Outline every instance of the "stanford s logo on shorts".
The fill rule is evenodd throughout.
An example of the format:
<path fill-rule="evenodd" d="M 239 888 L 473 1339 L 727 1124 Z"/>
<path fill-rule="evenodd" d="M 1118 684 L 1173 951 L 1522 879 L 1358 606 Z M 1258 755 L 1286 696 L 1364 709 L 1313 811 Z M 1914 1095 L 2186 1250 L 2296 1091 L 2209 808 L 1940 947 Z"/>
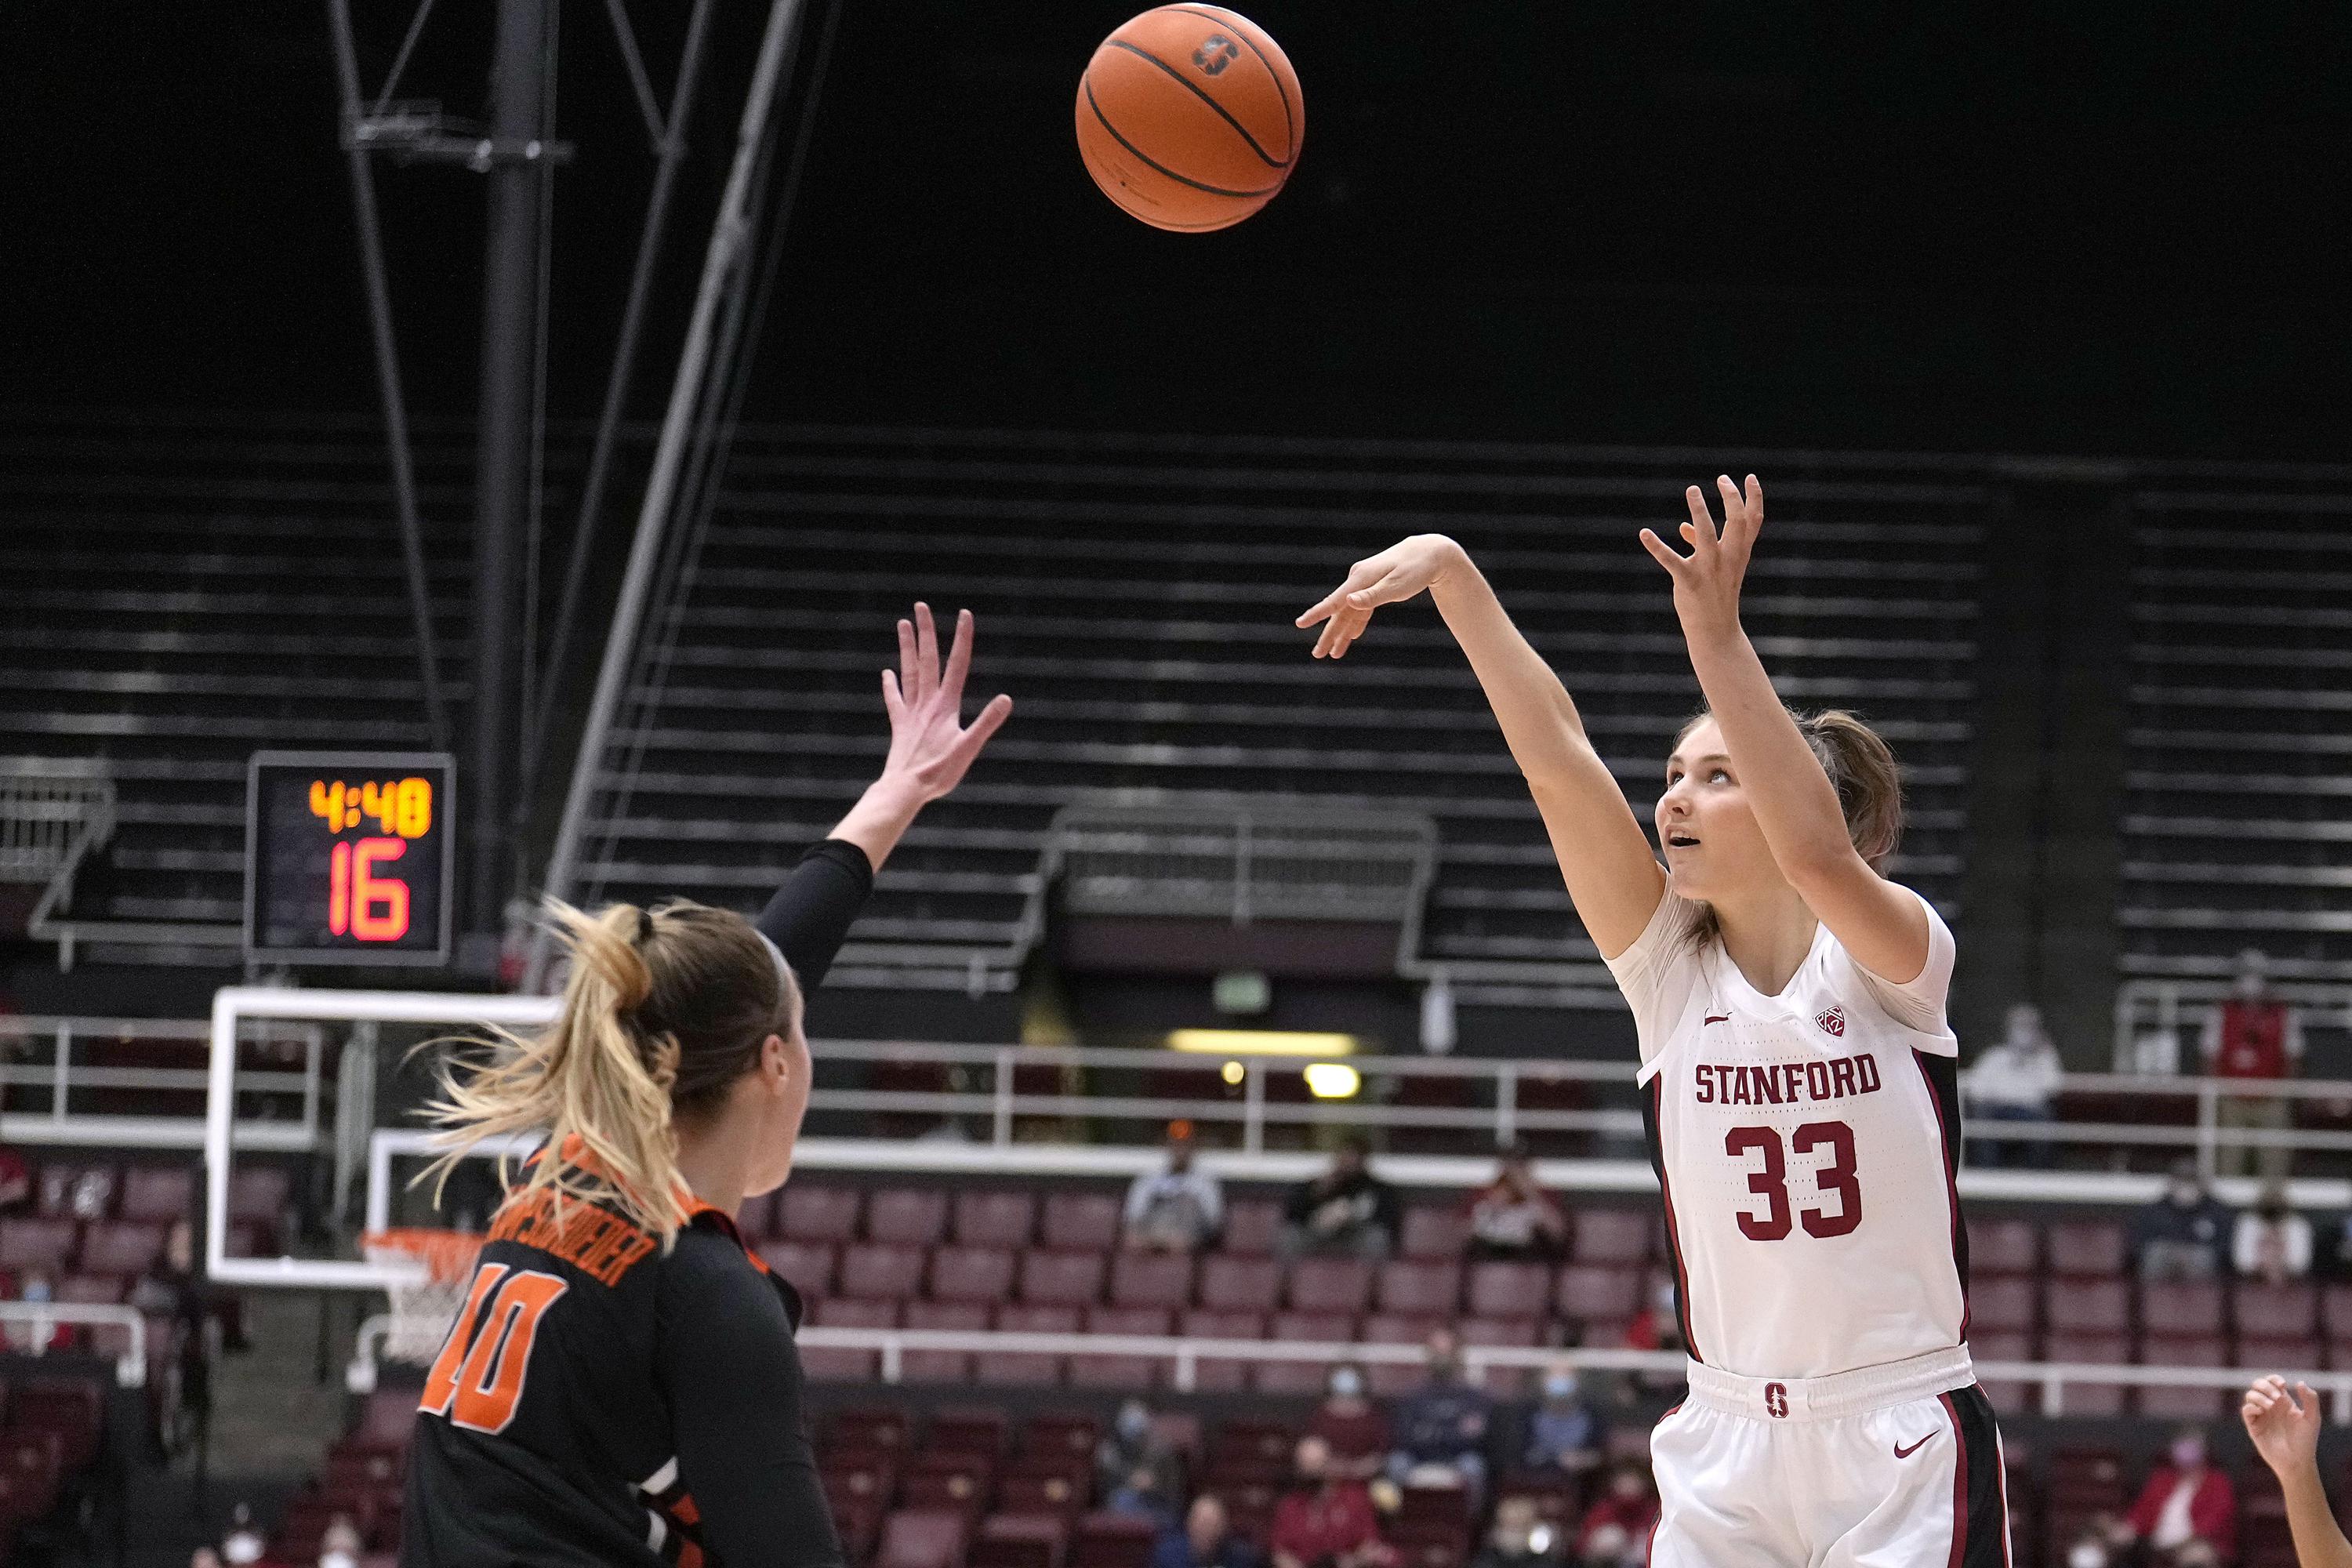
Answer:
<path fill-rule="evenodd" d="M 1789 1414 L 1789 1404 L 1784 1384 L 1779 1382 L 1767 1383 L 1763 1394 L 1765 1405 L 1769 1414 L 1776 1419 L 1786 1419 Z"/>
<path fill-rule="evenodd" d="M 1845 1032 L 1846 1023 L 1845 1016 L 1841 1006 L 1833 1005 L 1815 1017 L 1815 1024 L 1826 1033 L 1833 1037 L 1843 1037 Z"/>

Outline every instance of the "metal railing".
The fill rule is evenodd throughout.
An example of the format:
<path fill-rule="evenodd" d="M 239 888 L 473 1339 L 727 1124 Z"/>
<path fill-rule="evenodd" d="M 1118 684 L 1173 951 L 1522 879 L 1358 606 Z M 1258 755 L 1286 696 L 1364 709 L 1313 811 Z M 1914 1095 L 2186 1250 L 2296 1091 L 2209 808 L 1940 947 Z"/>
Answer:
<path fill-rule="evenodd" d="M 48 1353 L 56 1330 L 62 1326 L 115 1328 L 124 1331 L 126 1349 L 115 1358 L 117 1382 L 125 1388 L 143 1387 L 147 1373 L 147 1323 L 142 1314 L 130 1306 L 99 1303 L 38 1302 L 0 1301 L 0 1329 L 22 1323 L 30 1327 L 27 1344 L 19 1350 L 13 1333 L 5 1337 L 6 1348 L 14 1353 L 40 1357 Z"/>
<path fill-rule="evenodd" d="M 2234 960 L 2216 958 L 2198 963 L 2210 973 L 2168 978 L 2135 978 L 2119 984 L 2115 997 L 2112 1067 L 2116 1074 L 2142 1077 L 2174 1074 L 2199 1062 L 2198 1040 L 2208 1016 L 2231 994 Z M 2269 992 L 2302 1010 L 2307 1026 L 2352 1030 L 2352 986 L 2325 978 L 2331 966 L 2282 959 Z"/>
<path fill-rule="evenodd" d="M 89 1094 L 111 1090 L 205 1094 L 209 1089 L 209 1021 L 0 1015 L 0 1093 L 21 1087 L 48 1092 L 47 1110 L 0 1112 L 0 1138 L 14 1142 L 191 1150 L 202 1146 L 205 1117 L 199 1111 L 182 1116 L 123 1114 L 83 1109 Z M 237 1094 L 274 1098 L 289 1112 L 283 1118 L 241 1118 L 236 1139 L 243 1147 L 285 1152 L 311 1149 L 320 1140 L 325 1033 L 317 1024 L 297 1023 L 240 1032 L 239 1043 L 273 1042 L 299 1049 L 302 1064 L 299 1069 L 238 1068 L 234 1081 Z M 76 1047 L 91 1042 L 132 1040 L 185 1047 L 188 1066 L 103 1067 L 76 1060 Z"/>

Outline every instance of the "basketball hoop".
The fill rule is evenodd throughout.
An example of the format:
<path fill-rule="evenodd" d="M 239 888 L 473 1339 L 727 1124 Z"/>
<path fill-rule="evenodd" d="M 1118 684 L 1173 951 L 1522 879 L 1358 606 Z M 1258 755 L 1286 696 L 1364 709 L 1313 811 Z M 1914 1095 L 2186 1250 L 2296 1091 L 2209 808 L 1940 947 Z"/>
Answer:
<path fill-rule="evenodd" d="M 362 1243 L 368 1260 L 388 1270 L 384 1285 L 392 1310 L 383 1353 L 389 1360 L 425 1366 L 436 1358 L 467 1296 L 483 1239 L 479 1235 L 434 1228 L 397 1228 L 366 1234 Z"/>

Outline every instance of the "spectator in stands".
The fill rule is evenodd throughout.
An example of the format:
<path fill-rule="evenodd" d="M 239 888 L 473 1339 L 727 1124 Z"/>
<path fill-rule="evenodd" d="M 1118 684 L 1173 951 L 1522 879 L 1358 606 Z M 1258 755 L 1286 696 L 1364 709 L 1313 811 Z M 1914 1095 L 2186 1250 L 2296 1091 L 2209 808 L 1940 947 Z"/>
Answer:
<path fill-rule="evenodd" d="M 1105 1497 L 1104 1509 L 1110 1513 L 1145 1521 L 1163 1533 L 1175 1529 L 1182 1504 L 1181 1494 L 1165 1485 L 1161 1476 L 1150 1466 L 1139 1466 Z"/>
<path fill-rule="evenodd" d="M 2209 1465 L 2205 1433 L 2192 1425 L 2178 1431 L 2162 1463 L 2153 1471 L 2129 1511 L 2122 1519 L 2104 1521 L 2102 1531 L 2112 1562 L 2135 1546 L 2145 1545 L 2144 1560 L 2157 1568 L 2213 1568 L 2236 1561 L 2237 1502 L 2231 1483 L 2221 1470 Z M 2081 1551 L 2069 1554 L 2070 1568 Z"/>
<path fill-rule="evenodd" d="M 1273 1568 L 1392 1568 L 1398 1557 L 1380 1538 L 1377 1513 L 1364 1483 L 1339 1479 L 1329 1470 L 1328 1447 L 1321 1439 L 1310 1436 L 1301 1440 L 1295 1452 L 1295 1486 L 1277 1503 L 1268 1538 Z"/>
<path fill-rule="evenodd" d="M 1340 1479 L 1368 1481 L 1381 1472 L 1392 1442 L 1388 1419 L 1368 1395 L 1368 1381 L 1363 1367 L 1349 1363 L 1332 1369 L 1328 1394 L 1309 1421 L 1307 1432 L 1325 1440 L 1332 1472 Z"/>
<path fill-rule="evenodd" d="M 1170 1521 L 1185 1489 L 1181 1461 L 1174 1447 L 1156 1426 L 1150 1408 L 1140 1399 L 1129 1398 L 1119 1406 L 1110 1431 L 1098 1445 L 1097 1458 L 1098 1487 L 1108 1496 L 1131 1488 L 1139 1471 L 1149 1479 L 1139 1492 L 1162 1500 Z"/>
<path fill-rule="evenodd" d="M 1441 1328 L 1431 1332 L 1425 1345 L 1427 1377 L 1422 1389 L 1400 1402 L 1393 1420 L 1397 1447 L 1389 1458 L 1389 1477 L 1400 1484 L 1461 1487 L 1468 1493 L 1474 1512 L 1477 1509 L 1487 1468 L 1486 1448 L 1494 1408 L 1488 1394 L 1465 1379 L 1459 1339 L 1451 1329 Z"/>
<path fill-rule="evenodd" d="M 1580 1476 L 1598 1466 L 1606 1439 L 1605 1428 L 1594 1405 L 1582 1395 L 1578 1371 L 1572 1363 L 1561 1360 L 1546 1370 L 1539 1384 L 1539 1396 L 1528 1423 L 1522 1456 L 1522 1468 L 1532 1472 Z"/>
<path fill-rule="evenodd" d="M 321 1537 L 317 1568 L 358 1568 L 364 1547 L 363 1539 L 350 1514 L 338 1512 L 332 1518 Z"/>
<path fill-rule="evenodd" d="M 74 1344 L 74 1331 L 67 1324 L 43 1316 L 26 1321 L 11 1320 L 5 1324 L 5 1343 L 9 1350 L 21 1354 L 70 1351 Z M 20 1282 L 16 1298 L 27 1304 L 46 1303 L 54 1300 L 53 1283 L 44 1272 L 28 1270 Z"/>
<path fill-rule="evenodd" d="M 2040 1122 L 2049 1121 L 2063 1068 L 2038 1007 L 2021 1003 L 2009 1009 L 2005 1038 L 1985 1049 L 1959 1077 L 1969 1117 L 1980 1121 Z M 2043 1141 L 1971 1140 L 1969 1150 L 1971 1161 L 1990 1167 L 2012 1163 L 2044 1168 L 2052 1163 L 2053 1146 Z"/>
<path fill-rule="evenodd" d="M 2221 1278 L 2227 1273 L 2233 1215 L 2205 1186 L 2192 1161 L 2185 1158 L 2174 1163 L 2164 1194 L 2132 1217 L 2131 1238 L 2137 1272 L 2145 1281 L 2197 1280 Z"/>
<path fill-rule="evenodd" d="M 1123 1241 L 1129 1247 L 1152 1251 L 1192 1252 L 1213 1244 L 1223 1227 L 1223 1193 L 1215 1176 L 1196 1167 L 1194 1138 L 1189 1123 L 1172 1125 L 1167 1142 L 1167 1169 L 1139 1173 L 1129 1187 L 1124 1205 Z"/>
<path fill-rule="evenodd" d="M 2273 1179 L 2263 1182 L 2253 1206 L 2237 1218 L 2232 1247 L 2232 1263 L 2238 1275 L 2276 1285 L 2307 1277 L 2312 1269 L 2313 1227 L 2308 1220 L 2290 1207 L 2283 1182 Z"/>
<path fill-rule="evenodd" d="M 2269 991 L 2267 954 L 2250 947 L 2240 953 L 2232 993 L 2207 1016 L 2200 1044 L 2208 1072 L 2217 1077 L 2247 1081 L 2248 1086 L 2287 1079 L 2298 1070 L 2305 1046 L 2298 1010 Z M 2277 1096 L 2251 1092 L 2224 1096 L 2216 1109 L 2221 1128 L 2258 1131 L 2284 1131 L 2290 1125 L 2289 1101 Z M 2284 1147 L 2256 1147 L 2230 1143 L 2219 1152 L 2222 1174 L 2244 1174 L 2259 1170 L 2263 1175 L 2284 1177 L 2292 1152 Z"/>
<path fill-rule="evenodd" d="M 1538 1184 L 1530 1153 L 1524 1145 L 1515 1144 L 1503 1152 L 1496 1174 L 1490 1184 L 1472 1194 L 1468 1201 L 1470 1233 L 1465 1253 L 1470 1260 L 1553 1261 L 1565 1250 L 1569 1224 L 1564 1210 Z"/>
<path fill-rule="evenodd" d="M 1638 1462 L 1626 1459 L 1612 1467 L 1605 1491 L 1585 1512 L 1575 1549 L 1575 1561 L 1583 1568 L 1639 1568 L 1645 1559 L 1650 1533 L 1659 1516 L 1659 1504 L 1647 1469 Z"/>
<path fill-rule="evenodd" d="M 1158 1542 L 1150 1568 L 1258 1568 L 1260 1558 L 1249 1543 L 1233 1532 L 1227 1510 L 1221 1498 L 1206 1491 L 1193 1500 L 1181 1529 L 1167 1531 Z"/>
<path fill-rule="evenodd" d="M 1360 1135 L 1351 1134 L 1337 1149 L 1330 1170 L 1297 1188 L 1286 1201 L 1279 1247 L 1286 1259 L 1310 1254 L 1341 1254 L 1381 1259 L 1393 1251 L 1402 1215 L 1396 1189 L 1373 1175 L 1368 1167 L 1369 1146 Z"/>
<path fill-rule="evenodd" d="M 1537 1568 L 1560 1563 L 1555 1530 L 1541 1520 L 1533 1499 L 1514 1496 L 1498 1502 L 1486 1545 L 1474 1561 L 1471 1568 Z"/>
<path fill-rule="evenodd" d="M 0 1144 L 0 1215 L 11 1215 L 29 1212 L 34 1190 L 30 1169 L 23 1156 L 12 1148 Z"/>

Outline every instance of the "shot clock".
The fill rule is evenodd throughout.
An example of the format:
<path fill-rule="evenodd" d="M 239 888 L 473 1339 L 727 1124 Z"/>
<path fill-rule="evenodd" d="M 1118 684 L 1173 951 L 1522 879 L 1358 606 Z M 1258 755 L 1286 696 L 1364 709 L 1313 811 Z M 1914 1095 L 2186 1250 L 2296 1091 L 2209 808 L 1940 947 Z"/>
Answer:
<path fill-rule="evenodd" d="M 454 885 L 454 764 L 446 753 L 263 752 L 253 754 L 249 769 L 247 875 L 245 943 L 248 957 L 257 962 L 356 965 L 441 963 L 448 957 Z"/>

